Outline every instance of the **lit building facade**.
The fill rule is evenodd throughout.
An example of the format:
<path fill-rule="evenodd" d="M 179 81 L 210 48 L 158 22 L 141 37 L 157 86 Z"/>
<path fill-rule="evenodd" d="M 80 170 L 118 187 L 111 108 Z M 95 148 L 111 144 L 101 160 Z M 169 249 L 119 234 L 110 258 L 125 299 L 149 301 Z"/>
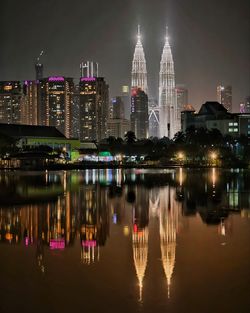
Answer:
<path fill-rule="evenodd" d="M 39 81 L 27 81 L 27 79 L 24 83 L 23 90 L 23 100 L 21 110 L 21 122 L 22 124 L 31 125 L 38 125 L 38 87 Z"/>
<path fill-rule="evenodd" d="M 131 129 L 130 126 L 130 121 L 126 119 L 114 118 L 108 120 L 108 136 L 110 136 L 118 138 L 122 138 L 124 139 L 126 133 Z"/>
<path fill-rule="evenodd" d="M 149 137 L 159 137 L 159 107 L 156 100 L 152 99 L 149 99 Z"/>
<path fill-rule="evenodd" d="M 131 83 L 131 88 L 139 88 L 145 92 L 147 95 L 148 91 L 147 78 L 147 73 L 145 56 L 141 40 L 140 26 L 138 26 L 137 42 L 134 53 L 132 65 L 132 70 L 131 74 L 132 78 Z"/>
<path fill-rule="evenodd" d="M 221 85 L 217 86 L 217 101 L 223 105 L 229 112 L 232 112 L 232 86 L 226 86 Z"/>
<path fill-rule="evenodd" d="M 20 81 L 1 81 L 0 84 L 0 122 L 2 123 L 15 124 L 19 124 L 21 121 L 21 107 L 23 99 L 22 86 L 22 85 Z"/>
<path fill-rule="evenodd" d="M 107 137 L 107 124 L 109 109 L 109 87 L 104 78 L 102 77 L 82 77 L 79 84 L 80 102 L 79 104 L 80 108 L 80 140 L 96 140 L 98 141 L 106 137 Z"/>
<path fill-rule="evenodd" d="M 246 96 L 245 105 L 245 113 L 250 113 L 250 96 L 248 96 L 247 98 Z"/>
<path fill-rule="evenodd" d="M 178 115 L 180 116 L 181 111 L 185 110 L 184 109 L 188 104 L 188 89 L 181 85 L 177 85 L 176 88 L 177 103 Z"/>
<path fill-rule="evenodd" d="M 130 91 L 129 86 L 125 85 L 123 87 L 122 85 L 121 99 L 123 101 L 124 105 L 124 110 L 125 118 L 128 119 L 130 118 L 130 104 L 131 106 L 130 99 L 131 101 L 130 95 Z"/>
<path fill-rule="evenodd" d="M 99 71 L 99 66 L 97 62 L 90 61 L 87 61 L 80 63 L 80 77 L 97 77 L 99 76 L 98 69 Z"/>
<path fill-rule="evenodd" d="M 181 127 L 180 123 L 181 121 L 180 112 L 178 112 L 177 105 L 176 93 L 175 84 L 175 78 L 174 65 L 168 34 L 167 34 L 161 58 L 160 66 L 159 81 L 159 99 L 160 121 L 160 137 L 165 137 L 173 138 L 174 134 L 179 131 Z"/>
<path fill-rule="evenodd" d="M 77 86 L 74 86 L 73 98 L 72 117 L 72 136 L 75 138 L 80 138 L 80 118 L 79 120 L 80 112 L 80 96 L 79 85 L 75 85 Z"/>
<path fill-rule="evenodd" d="M 68 138 L 72 136 L 72 117 L 73 95 L 74 87 L 73 78 L 68 78 L 60 76 L 50 76 L 52 77 L 45 78 L 39 81 L 38 98 L 38 124 L 46 126 L 55 126 Z"/>
<path fill-rule="evenodd" d="M 111 118 L 118 119 L 124 119 L 125 117 L 124 106 L 124 102 L 123 102 L 121 97 L 119 96 L 118 96 L 111 99 L 111 106 L 110 110 L 111 114 Z"/>
<path fill-rule="evenodd" d="M 148 98 L 147 94 L 141 89 L 139 88 L 135 88 L 132 90 L 131 101 L 131 129 L 135 134 L 138 139 L 148 138 L 148 126 L 149 122 L 148 109 Z"/>

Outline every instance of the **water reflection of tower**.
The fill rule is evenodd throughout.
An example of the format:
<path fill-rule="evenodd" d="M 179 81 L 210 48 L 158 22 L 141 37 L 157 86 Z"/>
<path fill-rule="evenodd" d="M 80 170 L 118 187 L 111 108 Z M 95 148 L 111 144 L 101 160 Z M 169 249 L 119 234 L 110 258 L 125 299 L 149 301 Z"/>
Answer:
<path fill-rule="evenodd" d="M 147 265 L 148 255 L 148 234 L 149 212 L 149 202 L 148 193 L 141 187 L 136 190 L 136 198 L 135 203 L 133 209 L 133 231 L 132 238 L 133 256 L 136 273 L 138 279 L 139 285 L 139 301 L 142 301 L 142 297 L 143 281 Z"/>
<path fill-rule="evenodd" d="M 80 214 L 80 228 L 81 252 L 81 259 L 83 263 L 91 264 L 99 260 L 99 247 L 104 246 L 109 232 L 109 220 L 107 198 L 107 194 L 105 188 L 102 188 L 99 184 L 95 186 L 93 185 L 85 186 L 85 190 L 82 194 L 82 198 L 81 200 L 82 206 Z"/>
<path fill-rule="evenodd" d="M 66 245 L 69 245 L 73 243 L 75 235 L 74 219 L 72 209 L 71 211 L 70 192 L 66 192 L 65 197 L 59 197 L 56 203 L 51 203 L 47 205 L 46 213 L 47 222 L 46 229 L 47 231 L 45 237 L 45 241 L 49 244 L 51 249 L 64 249 Z"/>
<path fill-rule="evenodd" d="M 178 228 L 178 217 L 180 208 L 180 204 L 175 200 L 175 193 L 174 189 L 168 186 L 161 189 L 160 192 L 159 220 L 160 232 L 161 257 L 164 271 L 167 280 L 168 296 L 170 298 L 170 290 L 171 280 L 173 273 L 175 264 L 176 242 L 176 235 Z"/>
<path fill-rule="evenodd" d="M 149 208 L 150 216 L 154 217 L 158 215 L 159 203 L 159 192 L 157 188 L 154 188 L 149 191 Z"/>

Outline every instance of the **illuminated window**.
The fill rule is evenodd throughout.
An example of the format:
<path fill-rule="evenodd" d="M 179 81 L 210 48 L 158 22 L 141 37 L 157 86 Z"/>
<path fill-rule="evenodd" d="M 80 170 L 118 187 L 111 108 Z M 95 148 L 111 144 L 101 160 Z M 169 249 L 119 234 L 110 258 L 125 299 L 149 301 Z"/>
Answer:
<path fill-rule="evenodd" d="M 230 121 L 229 126 L 233 126 L 233 123 L 231 122 Z"/>
<path fill-rule="evenodd" d="M 238 128 L 234 128 L 234 132 L 238 132 Z"/>
<path fill-rule="evenodd" d="M 233 128 L 229 128 L 229 132 L 233 132 Z"/>

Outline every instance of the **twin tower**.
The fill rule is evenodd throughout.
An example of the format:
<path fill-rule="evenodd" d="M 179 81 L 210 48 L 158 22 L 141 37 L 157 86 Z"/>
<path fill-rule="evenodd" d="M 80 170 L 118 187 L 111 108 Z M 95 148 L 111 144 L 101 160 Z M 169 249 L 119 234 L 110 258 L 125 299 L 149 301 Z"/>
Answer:
<path fill-rule="evenodd" d="M 177 106 L 177 99 L 175 85 L 175 79 L 174 64 L 171 49 L 169 42 L 168 31 L 167 31 L 165 39 L 165 43 L 163 49 L 160 63 L 159 82 L 159 97 L 158 101 L 159 105 L 159 137 L 165 137 L 174 138 L 175 133 L 179 131 L 181 127 L 180 122 L 180 111 Z M 132 75 L 131 88 L 139 88 L 143 90 L 147 95 L 148 93 L 147 72 L 146 61 L 141 39 L 140 26 L 138 26 L 137 42 L 134 53 L 132 65 Z"/>

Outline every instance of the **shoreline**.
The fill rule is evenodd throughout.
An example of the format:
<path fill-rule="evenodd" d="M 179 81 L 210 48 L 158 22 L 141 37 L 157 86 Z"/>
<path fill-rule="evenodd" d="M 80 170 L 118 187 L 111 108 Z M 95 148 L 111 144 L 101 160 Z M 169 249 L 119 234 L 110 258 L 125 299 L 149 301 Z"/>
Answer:
<path fill-rule="evenodd" d="M 37 166 L 32 167 L 28 166 L 27 167 L 9 168 L 0 168 L 0 172 L 3 171 L 14 171 L 18 170 L 23 171 L 43 171 L 47 170 L 51 171 L 56 170 L 76 170 L 99 169 L 159 169 L 157 170 L 166 169 L 182 168 L 193 169 L 207 169 L 211 168 L 226 169 L 245 169 L 245 170 L 249 169 L 249 166 L 244 164 L 233 164 L 221 166 L 215 165 L 205 165 L 183 164 L 177 164 L 155 165 L 148 165 L 128 164 L 124 165 L 118 164 L 83 164 L 85 165 L 79 164 L 56 164 L 58 165 L 53 165 L 41 167 L 35 167 Z"/>

